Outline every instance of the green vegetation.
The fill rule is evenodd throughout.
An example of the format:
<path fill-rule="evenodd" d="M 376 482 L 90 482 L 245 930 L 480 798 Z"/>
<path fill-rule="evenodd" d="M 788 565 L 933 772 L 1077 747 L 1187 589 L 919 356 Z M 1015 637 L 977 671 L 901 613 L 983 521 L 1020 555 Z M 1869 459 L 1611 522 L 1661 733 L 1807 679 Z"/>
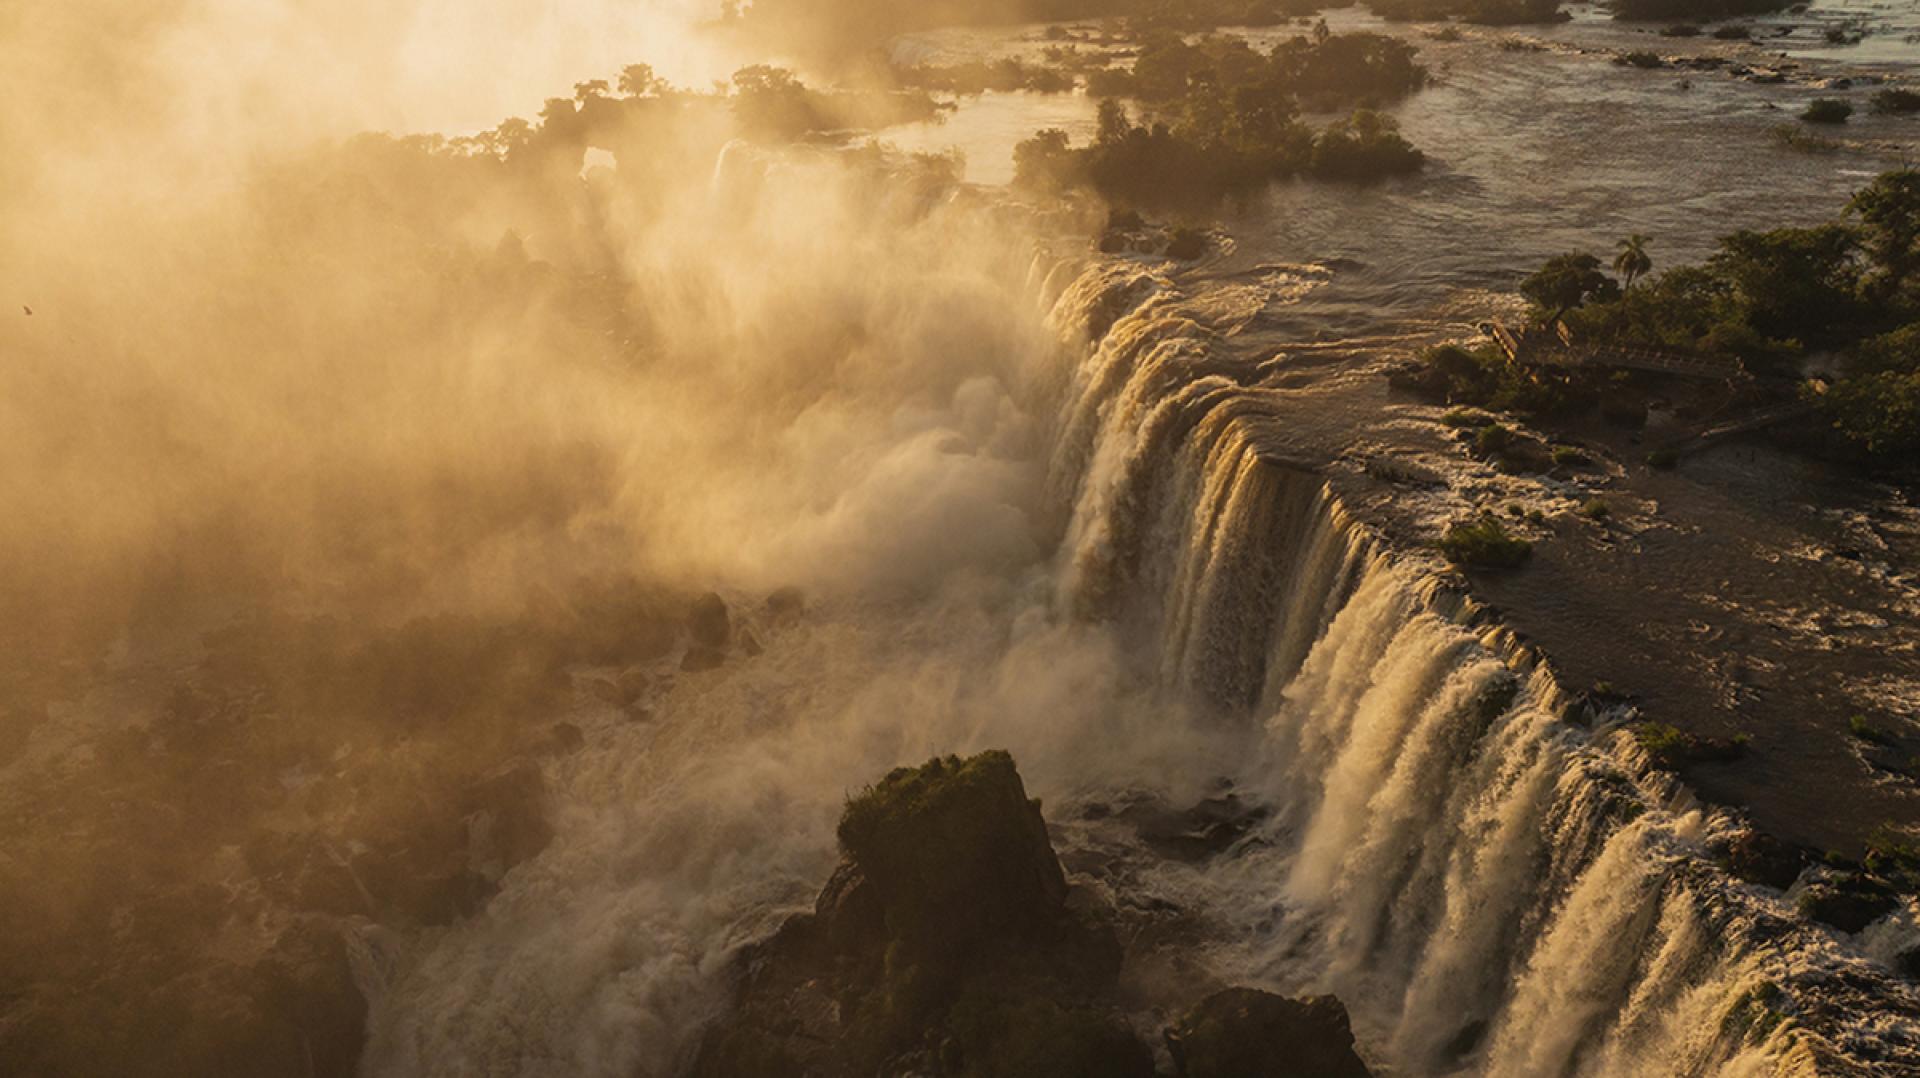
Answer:
<path fill-rule="evenodd" d="M 1206 36 L 1193 41 L 1169 30 L 1143 34 L 1131 69 L 1117 68 L 1090 72 L 1087 89 L 1098 97 L 1127 97 L 1146 104 L 1184 111 L 1235 102 L 1242 91 L 1253 90 L 1262 98 L 1290 97 L 1323 109 L 1396 100 L 1423 87 L 1427 73 L 1415 60 L 1414 46 L 1389 36 L 1370 33 L 1331 34 L 1322 21 L 1311 35 L 1294 36 L 1263 53 L 1238 36 Z"/>
<path fill-rule="evenodd" d="M 1750 740 L 1746 735 L 1723 738 L 1707 737 L 1682 731 L 1668 724 L 1650 722 L 1639 725 L 1634 732 L 1636 741 L 1657 767 L 1669 770 L 1678 770 L 1692 764 L 1736 761 L 1748 751 Z"/>
<path fill-rule="evenodd" d="M 1478 429 L 1474 436 L 1474 449 L 1482 455 L 1491 455 L 1506 449 L 1513 442 L 1515 435 L 1512 428 L 1496 423 L 1489 423 Z"/>
<path fill-rule="evenodd" d="M 1734 232 L 1704 263 L 1653 272 L 1644 236 L 1622 240 L 1612 266 L 1618 280 L 1593 255 L 1575 251 L 1552 258 L 1520 284 L 1538 327 L 1563 323 L 1574 337 L 1722 357 L 1767 380 L 1754 384 L 1755 400 L 1789 401 L 1797 391 L 1814 404 L 1828 434 L 1821 448 L 1877 466 L 1902 462 L 1920 450 L 1920 171 L 1898 170 L 1883 174 L 1853 196 L 1842 219 L 1817 226 Z M 1590 372 L 1503 370 L 1504 358 L 1494 351 L 1435 350 L 1425 357 L 1435 386 L 1452 401 L 1493 407 L 1548 411 L 1551 404 L 1572 408 L 1598 403 L 1622 422 L 1638 425 L 1645 405 L 1630 389 L 1646 376 L 1618 375 L 1624 387 L 1596 381 Z M 1832 385 L 1795 387 L 1798 360 L 1816 350 L 1844 356 L 1843 374 Z M 1657 467 L 1673 463 L 1667 454 L 1650 454 L 1647 462 Z"/>
<path fill-rule="evenodd" d="M 1618 245 L 1618 252 L 1613 263 L 1613 270 L 1621 277 L 1623 290 L 1631 290 L 1635 281 L 1652 270 L 1654 264 L 1646 249 L 1650 239 L 1640 234 L 1635 234 L 1621 240 Z"/>
<path fill-rule="evenodd" d="M 1544 313 L 1542 321 L 1549 324 L 1558 320 L 1569 311 L 1591 301 L 1607 301 L 1619 297 L 1620 285 L 1602 272 L 1600 260 L 1591 254 L 1574 252 L 1553 257 L 1520 284 L 1520 292 Z"/>
<path fill-rule="evenodd" d="M 1501 349 L 1488 344 L 1470 348 L 1454 345 L 1433 347 L 1421 355 L 1423 374 L 1414 387 L 1453 402 L 1478 406 L 1474 408 L 1457 408 L 1442 420 L 1451 426 L 1480 428 L 1492 420 L 1480 407 L 1540 416 L 1567 413 L 1592 402 L 1587 394 L 1562 380 L 1513 364 Z"/>
<path fill-rule="evenodd" d="M 1821 124 L 1844 124 L 1853 113 L 1853 106 L 1844 100 L 1829 98 L 1820 98 L 1812 101 L 1801 114 L 1800 118 L 1805 122 Z"/>
<path fill-rule="evenodd" d="M 1700 22 L 1739 16 L 1772 13 L 1788 8 L 1798 0 L 1612 0 L 1611 7 L 1615 19 L 1634 21 L 1683 21 Z"/>
<path fill-rule="evenodd" d="M 1256 90 L 1242 90 L 1229 105 L 1206 93 L 1188 101 L 1184 119 L 1136 124 L 1117 100 L 1103 101 L 1097 139 L 1086 148 L 1074 148 L 1064 132 L 1050 128 L 1019 144 L 1015 149 L 1016 184 L 1039 192 L 1088 187 L 1115 204 L 1153 208 L 1190 208 L 1288 176 L 1306 173 L 1333 179 L 1360 181 L 1417 170 L 1425 159 L 1398 134 L 1389 118 L 1363 109 L 1316 136 L 1296 119 L 1291 99 L 1269 97 Z"/>
<path fill-rule="evenodd" d="M 1030 63 L 1015 56 L 992 61 L 975 61 L 952 65 L 894 65 L 889 73 L 894 84 L 900 88 L 969 96 L 989 92 L 1027 92 L 1053 94 L 1071 92 L 1078 86 L 1073 72 L 1065 67 Z M 1055 55 L 1066 56 L 1064 51 Z"/>
<path fill-rule="evenodd" d="M 1871 99 L 1871 106 L 1874 112 L 1885 114 L 1905 114 L 1920 113 L 1920 93 L 1898 88 L 1888 88 L 1876 92 Z"/>
<path fill-rule="evenodd" d="M 1887 745 L 1893 743 L 1893 739 L 1884 731 L 1874 726 L 1864 715 L 1856 714 L 1849 718 L 1849 732 L 1854 738 L 1876 744 Z"/>
<path fill-rule="evenodd" d="M 1589 463 L 1590 459 L 1587 453 L 1577 447 L 1568 445 L 1557 445 L 1551 450 L 1553 464 L 1560 467 L 1576 467 L 1583 466 Z"/>
<path fill-rule="evenodd" d="M 1594 496 L 1582 504 L 1581 515 L 1589 519 L 1598 521 L 1610 518 L 1612 514 L 1611 508 L 1604 500 Z"/>
<path fill-rule="evenodd" d="M 1812 132 L 1803 125 L 1790 122 L 1782 122 L 1769 128 L 1769 135 L 1783 147 L 1797 152 L 1811 154 L 1827 154 L 1836 152 L 1844 147 L 1841 142 Z"/>
<path fill-rule="evenodd" d="M 1455 524 L 1449 527 L 1438 542 L 1438 548 L 1448 560 L 1463 566 L 1491 568 L 1517 568 L 1531 558 L 1532 542 L 1509 535 L 1502 524 L 1493 516 L 1486 516 L 1475 522 Z"/>
<path fill-rule="evenodd" d="M 1417 90 L 1426 80 L 1409 44 L 1378 34 L 1330 34 L 1322 23 L 1311 36 L 1297 36 L 1262 53 L 1241 38 L 1208 36 L 1191 41 L 1173 32 L 1146 33 L 1131 69 L 1093 69 L 1086 74 L 1089 91 L 1103 98 L 1096 137 L 1089 146 L 1075 148 L 1061 130 L 1041 131 L 1015 148 L 1016 177 L 1019 185 L 1044 192 L 1088 187 L 1115 204 L 1156 208 L 1191 208 L 1286 177 L 1303 174 L 1348 181 L 1365 181 L 1419 170 L 1425 157 L 1399 134 L 1390 117 L 1363 107 L 1317 134 L 1298 119 L 1302 100 L 1324 108 L 1395 99 Z M 1138 102 L 1136 116 L 1119 99 Z"/>
<path fill-rule="evenodd" d="M 1678 763 L 1685 755 L 1690 739 L 1675 727 L 1666 724 L 1648 723 L 1639 727 L 1635 733 L 1639 746 L 1657 763 L 1670 767 Z"/>

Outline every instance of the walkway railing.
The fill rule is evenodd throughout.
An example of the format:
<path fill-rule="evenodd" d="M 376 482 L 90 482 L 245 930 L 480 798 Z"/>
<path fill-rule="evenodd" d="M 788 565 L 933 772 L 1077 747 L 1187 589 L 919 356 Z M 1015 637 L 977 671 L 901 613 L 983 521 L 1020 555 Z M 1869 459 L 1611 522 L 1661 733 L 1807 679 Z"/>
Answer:
<path fill-rule="evenodd" d="M 1564 323 L 1556 323 L 1553 334 L 1535 329 L 1523 329 L 1517 332 L 1503 323 L 1496 321 L 1488 324 L 1488 332 L 1513 362 L 1524 365 L 1573 368 L 1594 367 L 1629 369 L 1707 380 L 1728 380 L 1744 376 L 1744 367 L 1736 360 L 1677 350 L 1613 342 L 1594 343 L 1577 341 Z"/>

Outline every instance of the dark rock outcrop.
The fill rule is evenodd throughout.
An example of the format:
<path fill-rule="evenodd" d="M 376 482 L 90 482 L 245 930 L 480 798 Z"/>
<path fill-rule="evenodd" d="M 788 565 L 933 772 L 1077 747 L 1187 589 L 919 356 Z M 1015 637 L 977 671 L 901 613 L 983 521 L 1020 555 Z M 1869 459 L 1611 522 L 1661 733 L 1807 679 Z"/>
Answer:
<path fill-rule="evenodd" d="M 895 772 L 848 803 L 838 830 L 844 860 L 818 897 L 813 912 L 789 919 L 772 937 L 742 954 L 733 1010 L 707 1032 L 692 1071 L 694 1078 L 1146 1078 L 1156 1074 L 1152 1052 L 1123 1018 L 1118 986 L 1123 954 L 1109 911 L 1086 891 L 1071 889 L 1050 843 L 1038 802 L 1029 800 L 1010 756 L 991 751 L 969 759 L 947 758 Z M 1209 997 L 1165 1035 L 1173 1058 L 1189 1078 L 1365 1078 L 1343 1006 L 1330 996 L 1294 1001 L 1250 989 L 1232 989 Z M 1203 857 L 1237 841 L 1259 811 L 1225 795 L 1180 814 L 1155 804 L 1136 824 L 1170 829 L 1178 855 Z"/>
<path fill-rule="evenodd" d="M 1295 1000 L 1248 988 L 1230 988 L 1208 996 L 1164 1035 L 1180 1078 L 1369 1078 L 1370 1072 L 1355 1051 L 1346 1008 L 1331 995 Z"/>
<path fill-rule="evenodd" d="M 884 1075 L 1047 1075 L 1056 1078 L 1148 1078 L 1153 1072 L 1151 1053 L 1122 1020 L 1113 999 L 1121 952 L 1110 923 L 1067 902 L 1068 888 L 1036 802 L 1029 800 L 1010 756 L 990 751 L 968 760 L 938 758 L 919 768 L 898 770 L 848 804 L 838 832 L 846 860 L 821 892 L 814 913 L 790 919 L 771 939 L 744 954 L 733 1012 L 707 1033 L 692 1072 L 699 1078 Z"/>
<path fill-rule="evenodd" d="M 1894 890 L 1882 882 L 1861 874 L 1848 874 L 1833 879 L 1812 884 L 1801 895 L 1798 905 L 1802 915 L 1851 933 L 1857 933 L 1895 909 L 1900 900 Z"/>
<path fill-rule="evenodd" d="M 1748 830 L 1737 835 L 1729 842 L 1721 858 L 1729 873 L 1744 881 L 1784 890 L 1795 882 L 1804 866 L 1804 859 L 1799 851 L 1775 838 L 1757 830 Z"/>
<path fill-rule="evenodd" d="M 689 613 L 688 631 L 695 646 L 718 650 L 723 649 L 728 645 L 732 630 L 730 614 L 725 601 L 716 593 L 707 593 L 693 603 Z"/>

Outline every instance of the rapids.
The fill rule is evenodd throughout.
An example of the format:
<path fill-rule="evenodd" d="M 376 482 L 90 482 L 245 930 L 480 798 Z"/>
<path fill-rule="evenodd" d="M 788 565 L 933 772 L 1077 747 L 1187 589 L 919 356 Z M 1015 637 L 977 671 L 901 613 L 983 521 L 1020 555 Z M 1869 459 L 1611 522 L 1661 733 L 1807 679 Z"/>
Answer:
<path fill-rule="evenodd" d="M 1133 262 L 1079 264 L 1041 255 L 1028 278 L 1059 347 L 1020 357 L 976 357 L 985 369 L 1025 372 L 1006 386 L 1023 413 L 1044 417 L 1016 503 L 1031 507 L 1037 553 L 1019 565 L 946 567 L 894 598 L 826 600 L 788 629 L 755 621 L 765 653 L 671 685 L 648 726 L 597 726 L 586 750 L 558 767 L 558 838 L 475 919 L 407 943 L 368 936 L 362 966 L 376 1010 L 370 1074 L 675 1074 L 721 1005 L 729 955 L 805 904 L 833 864 L 832 823 L 845 791 L 896 764 L 992 746 L 1011 748 L 1045 805 L 1065 862 L 1120 910 L 1175 909 L 1208 979 L 1336 993 L 1351 1007 L 1364 1052 L 1388 1074 L 1538 1075 L 1892 1073 L 1920 1068 L 1920 1027 L 1912 994 L 1850 942 L 1796 921 L 1784 896 L 1733 882 L 1712 865 L 1710 846 L 1737 826 L 1646 766 L 1630 740 L 1567 698 L 1548 667 L 1417 559 L 1398 555 L 1350 517 L 1315 467 L 1269 450 L 1284 414 L 1169 280 Z M 1092 809 L 1143 797 L 1176 803 L 1228 787 L 1267 816 L 1224 856 L 1193 861 L 1160 857 Z M 1135 1018 L 1147 1030 L 1167 1015 L 1149 1002 Z"/>

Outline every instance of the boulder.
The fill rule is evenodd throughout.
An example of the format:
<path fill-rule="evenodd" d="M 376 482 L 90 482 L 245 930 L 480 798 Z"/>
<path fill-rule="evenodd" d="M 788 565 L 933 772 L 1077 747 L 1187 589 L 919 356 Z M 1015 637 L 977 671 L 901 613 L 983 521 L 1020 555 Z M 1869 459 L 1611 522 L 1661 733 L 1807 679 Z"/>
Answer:
<path fill-rule="evenodd" d="M 1770 835 L 1749 829 L 1737 835 L 1729 842 L 1722 859 L 1729 873 L 1743 881 L 1784 891 L 1796 881 L 1803 867 L 1803 859 L 1798 851 Z"/>
<path fill-rule="evenodd" d="M 967 760 L 950 757 L 894 772 L 847 804 L 838 832 L 844 860 L 818 897 L 812 913 L 795 917 L 740 956 L 733 1009 L 705 1035 L 691 1073 L 697 1078 L 996 1075 L 1071 1078 L 1151 1078 L 1152 1055 L 1121 1018 L 1116 996 L 1121 946 L 1099 908 L 1067 901 L 1069 891 L 1036 802 L 1028 799 L 1010 755 L 991 751 Z"/>
<path fill-rule="evenodd" d="M 314 923 L 301 922 L 285 930 L 251 973 L 254 1020 L 244 1032 L 234 1030 L 235 1050 L 251 1073 L 299 1074 L 319 1078 L 349 1078 L 356 1073 L 366 1036 L 369 1005 L 354 980 L 346 945 L 337 933 Z"/>
<path fill-rule="evenodd" d="M 1347 1013 L 1340 1001 L 1329 995 L 1295 1000 L 1251 988 L 1230 988 L 1209 996 L 1164 1034 L 1167 1046 L 1180 1078 L 1369 1078 L 1370 1072 L 1355 1051 Z"/>
<path fill-rule="evenodd" d="M 837 832 L 841 847 L 873 885 L 886 912 L 888 935 L 918 951 L 963 952 L 978 943 L 997 943 L 1042 932 L 1060 919 L 1067 888 L 1063 871 L 1051 847 L 1038 802 L 1028 799 L 1010 754 L 989 751 L 968 760 L 936 759 L 919 768 L 899 768 L 847 805 Z"/>
<path fill-rule="evenodd" d="M 1888 887 L 1863 875 L 1851 874 L 1836 879 L 1813 884 L 1802 893 L 1798 905 L 1799 911 L 1807 918 L 1825 923 L 1849 933 L 1858 933 L 1899 906 L 1898 896 Z"/>
<path fill-rule="evenodd" d="M 688 618 L 688 630 L 694 645 L 699 648 L 718 650 L 724 649 L 729 643 L 732 629 L 729 611 L 725 602 L 718 594 L 709 592 L 692 603 Z"/>

